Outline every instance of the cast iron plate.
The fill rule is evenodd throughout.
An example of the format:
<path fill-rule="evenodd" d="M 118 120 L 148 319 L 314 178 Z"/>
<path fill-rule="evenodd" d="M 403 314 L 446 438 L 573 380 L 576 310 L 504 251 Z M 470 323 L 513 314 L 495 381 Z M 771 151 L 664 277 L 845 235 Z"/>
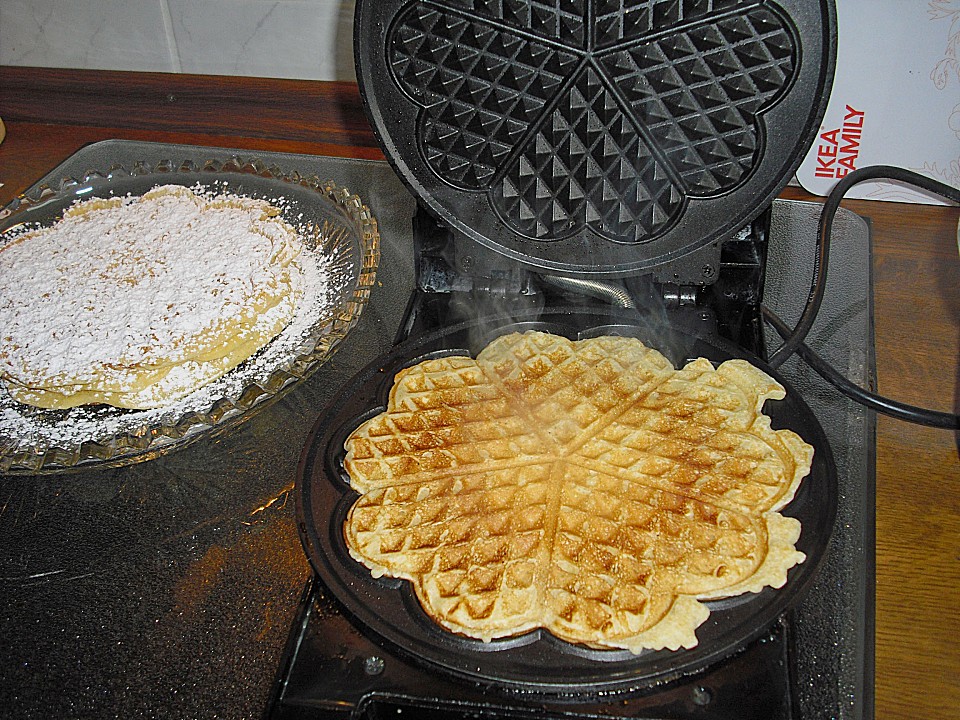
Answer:
<path fill-rule="evenodd" d="M 357 75 L 368 114 L 386 155 L 410 190 L 445 224 L 497 252 L 544 271 L 589 276 L 623 276 L 675 261 L 699 248 L 725 239 L 760 213 L 792 176 L 817 132 L 828 99 L 835 58 L 836 24 L 833 0 L 539 0 L 358 0 L 354 25 Z"/>
<path fill-rule="evenodd" d="M 699 644 L 689 651 L 647 651 L 638 655 L 616 650 L 595 650 L 561 641 L 542 630 L 486 643 L 446 632 L 421 610 L 410 583 L 392 578 L 374 579 L 368 570 L 349 556 L 341 530 L 348 510 L 357 497 L 343 469 L 343 440 L 364 420 L 384 410 L 395 372 L 404 367 L 441 354 L 474 354 L 497 335 L 531 329 L 548 331 L 575 339 L 603 334 L 631 335 L 660 350 L 677 365 L 701 355 L 717 362 L 744 355 L 733 346 L 697 338 L 679 331 L 635 325 L 628 314 L 599 314 L 571 308 L 507 326 L 488 326 L 480 322 L 461 324 L 397 346 L 350 381 L 321 415 L 304 448 L 297 479 L 299 530 L 309 559 L 320 579 L 358 626 L 413 660 L 460 678 L 527 695 L 574 699 L 629 691 L 685 676 L 731 655 L 762 634 L 806 591 L 829 544 L 838 501 L 836 472 L 828 442 L 811 410 L 777 373 L 755 358 L 748 358 L 788 388 L 785 400 L 767 402 L 765 409 L 775 429 L 791 428 L 816 448 L 812 470 L 783 514 L 799 518 L 803 530 L 796 547 L 807 555 L 806 561 L 791 570 L 784 588 L 710 602 L 711 616 L 697 631 Z"/>

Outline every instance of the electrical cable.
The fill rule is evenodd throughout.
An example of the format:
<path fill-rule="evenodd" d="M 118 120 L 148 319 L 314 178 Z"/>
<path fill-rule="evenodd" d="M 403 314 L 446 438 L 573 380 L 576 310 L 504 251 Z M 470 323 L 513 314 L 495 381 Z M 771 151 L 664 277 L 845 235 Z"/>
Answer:
<path fill-rule="evenodd" d="M 861 388 L 847 379 L 806 345 L 804 341 L 814 323 L 825 293 L 830 241 L 835 216 L 845 195 L 854 185 L 871 180 L 888 180 L 913 186 L 960 204 L 960 190 L 922 175 L 897 167 L 878 165 L 855 170 L 837 183 L 826 198 L 819 218 L 816 251 L 810 292 L 799 320 L 792 330 L 766 306 L 760 306 L 764 319 L 774 327 L 784 340 L 783 344 L 770 355 L 769 364 L 776 369 L 791 355 L 796 353 L 827 381 L 848 397 L 879 412 L 910 422 L 946 429 L 960 429 L 960 416 L 920 408 L 889 399 Z"/>
<path fill-rule="evenodd" d="M 806 363 L 840 392 L 861 404 L 874 410 L 901 420 L 943 429 L 960 429 L 960 415 L 929 410 L 890 399 L 860 387 L 845 377 L 829 364 L 805 343 L 800 343 L 797 347 L 797 353 Z M 762 307 L 763 316 L 783 338 L 789 335 L 791 331 L 788 325 L 768 308 Z"/>
<path fill-rule="evenodd" d="M 917 173 L 893 166 L 877 165 L 856 170 L 840 180 L 828 194 L 820 214 L 811 288 L 801 317 L 790 335 L 779 348 L 770 355 L 769 364 L 776 368 L 795 352 L 812 327 L 821 304 L 825 290 L 831 234 L 835 217 L 841 202 L 852 187 L 860 183 L 873 180 L 891 180 L 911 185 L 953 201 L 960 203 L 960 190 Z"/>

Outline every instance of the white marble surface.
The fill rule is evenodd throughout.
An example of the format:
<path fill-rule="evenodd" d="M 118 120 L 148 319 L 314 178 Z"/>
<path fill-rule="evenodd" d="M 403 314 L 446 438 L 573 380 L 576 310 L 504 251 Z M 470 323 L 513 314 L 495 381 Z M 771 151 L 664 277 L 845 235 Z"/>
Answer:
<path fill-rule="evenodd" d="M 353 0 L 0 0 L 0 65 L 193 73 L 326 80 L 355 80 L 352 47 Z"/>

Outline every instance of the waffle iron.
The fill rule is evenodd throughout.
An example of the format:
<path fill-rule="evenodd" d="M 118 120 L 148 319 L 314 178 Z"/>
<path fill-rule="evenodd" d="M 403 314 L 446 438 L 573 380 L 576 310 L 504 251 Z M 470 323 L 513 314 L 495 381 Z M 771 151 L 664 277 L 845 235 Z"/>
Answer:
<path fill-rule="evenodd" d="M 347 385 L 319 418 L 304 450 L 296 487 L 301 538 L 316 575 L 311 591 L 345 619 L 344 634 L 375 649 L 369 658 L 395 658 L 409 666 L 407 688 L 393 688 L 387 702 L 327 703 L 317 717 L 373 717 L 412 708 L 418 717 L 518 717 L 548 709 L 563 716 L 737 717 L 737 695 L 764 694 L 754 676 L 765 666 L 789 665 L 790 629 L 782 618 L 810 584 L 830 541 L 837 500 L 837 482 L 829 445 L 816 419 L 795 390 L 762 362 L 762 343 L 741 343 L 704 300 L 730 298 L 725 278 L 739 269 L 735 251 L 749 234 L 763 234 L 768 206 L 793 174 L 816 132 L 829 95 L 836 41 L 835 10 L 828 0 L 686 0 L 521 2 L 517 0 L 357 0 L 355 22 L 356 72 L 369 117 L 388 161 L 421 207 L 416 224 L 444 237 L 441 251 L 418 245 L 418 293 L 400 341 Z M 775 427 L 791 427 L 816 447 L 816 466 L 785 513 L 802 519 L 801 549 L 808 555 L 782 589 L 713 603 L 695 651 L 624 653 L 576 648 L 539 632 L 495 643 L 472 642 L 446 633 L 426 619 L 405 583 L 370 577 L 349 558 L 339 529 L 353 496 L 342 470 L 342 441 L 354 426 L 383 407 L 394 371 L 436 354 L 476 351 L 495 334 L 524 328 L 546 329 L 575 338 L 608 332 L 633 335 L 664 351 L 677 365 L 700 354 L 716 361 L 745 356 L 789 387 L 787 401 L 767 404 Z M 671 685 L 713 673 L 730 676 L 726 705 L 707 699 L 682 711 L 648 699 L 669 696 Z M 791 717 L 788 701 L 759 699 L 755 717 Z M 421 323 L 438 296 L 448 305 L 441 322 Z M 412 702 L 411 685 L 428 688 L 429 702 Z M 762 285 L 762 241 L 751 258 Z M 631 300 L 610 304 L 596 298 L 623 291 Z M 468 300 L 450 311 L 458 294 Z M 382 668 L 364 669 L 373 678 Z"/>

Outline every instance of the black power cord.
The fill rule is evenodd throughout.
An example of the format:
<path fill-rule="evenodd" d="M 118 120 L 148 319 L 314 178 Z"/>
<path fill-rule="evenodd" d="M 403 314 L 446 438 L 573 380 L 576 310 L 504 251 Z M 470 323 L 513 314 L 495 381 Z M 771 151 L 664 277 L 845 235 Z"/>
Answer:
<path fill-rule="evenodd" d="M 778 368 L 787 358 L 796 353 L 827 381 L 846 396 L 877 411 L 909 422 L 947 429 L 960 429 L 960 416 L 920 408 L 889 399 L 861 388 L 844 377 L 803 342 L 813 325 L 824 296 L 833 222 L 842 200 L 852 187 L 860 183 L 873 180 L 884 180 L 907 184 L 960 204 L 960 190 L 917 173 L 893 166 L 877 165 L 855 170 L 837 183 L 826 198 L 819 218 L 816 250 L 811 288 L 803 311 L 793 330 L 768 308 L 760 306 L 764 319 L 771 324 L 784 340 L 783 344 L 770 355 L 769 364 Z"/>
<path fill-rule="evenodd" d="M 910 422 L 945 429 L 960 429 L 960 416 L 953 414 L 923 409 L 887 398 L 860 387 L 845 377 L 830 365 L 805 343 L 800 343 L 797 347 L 797 354 L 820 375 L 843 394 L 865 406 L 887 415 Z M 763 316 L 782 337 L 789 337 L 791 331 L 788 325 L 768 308 L 762 307 Z"/>

